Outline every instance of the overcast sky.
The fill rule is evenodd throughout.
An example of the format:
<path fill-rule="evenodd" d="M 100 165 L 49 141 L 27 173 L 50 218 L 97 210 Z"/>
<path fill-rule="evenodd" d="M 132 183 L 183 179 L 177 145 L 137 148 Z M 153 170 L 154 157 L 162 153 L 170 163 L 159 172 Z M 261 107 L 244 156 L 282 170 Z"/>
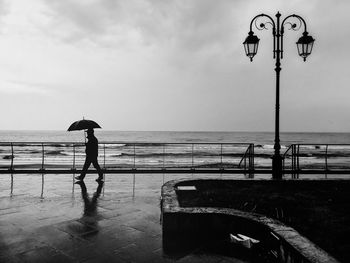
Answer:
<path fill-rule="evenodd" d="M 274 16 L 279 10 L 283 17 L 295 13 L 301 15 L 306 21 L 309 32 L 316 40 L 313 52 L 305 63 L 298 55 L 295 43 L 303 32 L 286 30 L 284 55 L 281 74 L 281 131 L 333 131 L 350 132 L 350 53 L 349 49 L 350 31 L 350 1 L 298 0 L 281 1 L 276 0 L 116 0 L 0 0 L 0 97 L 1 129 L 22 129 L 65 130 L 71 122 L 83 118 L 97 120 L 105 130 L 169 130 L 192 131 L 274 131 L 275 77 L 271 30 L 255 31 L 260 39 L 259 51 L 252 64 L 245 55 L 242 43 L 247 35 L 251 19 L 260 12 Z"/>

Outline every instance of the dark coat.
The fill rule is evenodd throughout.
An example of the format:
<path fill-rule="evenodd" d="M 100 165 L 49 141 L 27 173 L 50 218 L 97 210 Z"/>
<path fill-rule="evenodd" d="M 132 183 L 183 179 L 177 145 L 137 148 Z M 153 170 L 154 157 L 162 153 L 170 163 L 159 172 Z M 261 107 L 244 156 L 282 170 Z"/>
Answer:
<path fill-rule="evenodd" d="M 88 142 L 86 144 L 86 150 L 85 150 L 87 157 L 92 158 L 97 158 L 98 154 L 98 142 L 97 138 L 93 135 L 89 135 L 91 136 L 88 136 Z"/>

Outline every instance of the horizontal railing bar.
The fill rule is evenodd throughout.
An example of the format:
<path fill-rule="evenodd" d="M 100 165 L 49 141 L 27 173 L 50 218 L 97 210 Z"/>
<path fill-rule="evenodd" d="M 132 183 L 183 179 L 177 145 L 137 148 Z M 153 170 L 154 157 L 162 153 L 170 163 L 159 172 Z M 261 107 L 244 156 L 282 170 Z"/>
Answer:
<path fill-rule="evenodd" d="M 250 143 L 228 142 L 135 142 L 115 141 L 111 142 L 105 141 L 100 141 L 99 144 L 116 144 L 137 145 L 152 145 L 156 146 L 161 145 L 169 145 L 167 144 L 174 145 L 222 145 L 250 145 Z M 42 145 L 42 144 L 47 145 L 58 145 L 56 144 L 63 145 L 71 144 L 80 145 L 85 145 L 85 143 L 81 142 L 48 142 L 34 141 L 30 142 L 26 141 L 27 142 L 22 142 L 16 141 L 18 142 L 0 142 L 0 145 L 11 145 L 11 143 L 14 145 L 31 145 L 35 144 Z"/>
<path fill-rule="evenodd" d="M 214 168 L 210 169 L 198 168 L 190 169 L 192 168 L 165 168 L 153 169 L 127 168 L 129 169 L 124 168 L 120 169 L 112 169 L 101 170 L 106 174 L 119 174 L 123 173 L 127 174 L 140 173 L 140 174 L 145 173 L 145 174 L 152 173 L 198 173 L 237 174 L 242 174 L 246 171 L 243 169 L 224 169 Z M 79 173 L 82 171 L 79 169 L 74 170 L 68 169 L 64 170 L 54 169 L 45 169 L 44 171 L 39 169 L 34 170 L 32 169 L 24 169 L 4 170 L 0 169 L 0 174 L 58 174 L 66 174 Z M 350 175 L 350 169 L 344 170 L 312 170 L 302 169 L 297 171 L 300 174 L 340 174 L 344 175 L 346 174 Z M 252 171 L 255 174 L 271 174 L 273 169 L 269 169 L 256 169 Z M 295 170 L 284 170 L 283 173 L 286 174 L 291 174 L 295 172 Z M 96 171 L 92 170 L 88 170 L 87 173 L 90 174 L 96 174 Z"/>
<path fill-rule="evenodd" d="M 348 143 L 294 143 L 288 146 L 296 145 L 303 146 L 328 146 L 326 145 L 333 146 L 350 146 L 350 144 Z"/>
<path fill-rule="evenodd" d="M 151 146 L 170 145 L 235 145 L 248 146 L 252 143 L 227 142 L 139 142 L 111 141 L 113 142 L 105 141 L 100 141 L 99 144 L 121 144 L 133 146 L 134 145 L 142 145 L 140 146 L 147 145 Z M 0 146 L 11 146 L 11 143 L 13 146 L 30 145 L 40 145 L 44 144 L 45 146 L 52 145 L 62 145 L 63 148 L 66 145 L 78 145 L 85 146 L 85 142 L 49 142 L 33 141 L 29 141 L 23 142 L 17 141 L 15 142 L 0 142 Z M 286 146 L 288 150 L 292 145 L 307 146 L 350 146 L 350 143 L 339 144 L 341 143 L 301 143 L 297 144 L 293 144 L 287 145 Z"/>
<path fill-rule="evenodd" d="M 168 168 L 162 169 L 164 168 L 155 169 L 125 168 L 115 169 L 111 170 L 111 169 L 101 170 L 105 174 L 123 174 L 121 173 L 129 174 L 138 173 L 142 174 L 143 173 L 147 174 L 152 173 L 194 173 L 223 174 L 243 174 L 245 170 L 243 169 L 224 169 L 214 168 L 210 169 L 198 168 Z M 80 173 L 81 171 L 80 169 L 72 170 L 46 169 L 43 171 L 39 169 L 35 170 L 31 169 L 16 169 L 12 171 L 8 170 L 0 170 L 0 174 L 43 174 L 41 173 L 48 174 L 65 174 Z M 256 170 L 256 174 L 257 173 L 271 174 L 271 170 Z M 96 174 L 96 171 L 92 170 L 88 170 L 86 174 Z"/>

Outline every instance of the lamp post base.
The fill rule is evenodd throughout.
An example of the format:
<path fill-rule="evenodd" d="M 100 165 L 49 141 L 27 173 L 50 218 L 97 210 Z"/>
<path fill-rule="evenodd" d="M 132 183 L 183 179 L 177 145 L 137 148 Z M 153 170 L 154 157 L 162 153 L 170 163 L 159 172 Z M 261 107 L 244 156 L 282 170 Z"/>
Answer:
<path fill-rule="evenodd" d="M 278 155 L 274 155 L 272 158 L 272 179 L 279 180 L 283 179 L 282 178 L 282 160 L 283 160 L 282 156 Z"/>

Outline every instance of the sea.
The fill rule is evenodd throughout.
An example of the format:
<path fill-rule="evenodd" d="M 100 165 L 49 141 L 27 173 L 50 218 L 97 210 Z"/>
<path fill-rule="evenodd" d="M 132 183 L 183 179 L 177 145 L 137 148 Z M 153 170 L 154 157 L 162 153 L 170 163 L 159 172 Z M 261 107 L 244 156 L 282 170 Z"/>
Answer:
<path fill-rule="evenodd" d="M 191 166 L 200 167 L 237 167 L 246 162 L 245 155 L 250 144 L 254 144 L 254 159 L 255 167 L 271 167 L 271 158 L 273 154 L 274 132 L 212 132 L 148 131 L 108 131 L 96 128 L 95 135 L 99 141 L 99 161 L 104 167 L 113 168 L 121 167 L 125 168 L 132 167 L 187 167 Z M 85 156 L 85 135 L 83 131 L 0 131 L 0 168 L 7 168 L 11 165 L 18 168 L 27 166 L 36 167 L 51 167 L 55 166 L 78 167 L 83 164 Z M 282 132 L 280 136 L 281 144 L 281 154 L 286 157 L 288 166 L 291 162 L 289 145 L 294 144 L 302 144 L 298 152 L 302 166 L 307 167 L 311 166 L 322 167 L 326 165 L 330 167 L 350 167 L 350 133 L 320 133 Z"/>
<path fill-rule="evenodd" d="M 273 145 L 274 139 L 274 132 L 223 132 L 169 131 L 108 131 L 96 129 L 95 134 L 99 141 L 108 142 L 149 142 L 166 143 L 191 142 L 196 143 L 200 142 L 211 143 L 251 143 L 263 145 Z M 0 131 L 0 142 L 84 142 L 84 131 L 79 131 L 70 132 L 64 131 L 36 131 L 32 130 L 28 131 L 22 130 L 6 130 Z M 294 143 L 307 144 L 345 144 L 350 143 L 350 133 L 331 133 L 299 132 L 280 132 L 281 145 L 286 146 Z"/>

